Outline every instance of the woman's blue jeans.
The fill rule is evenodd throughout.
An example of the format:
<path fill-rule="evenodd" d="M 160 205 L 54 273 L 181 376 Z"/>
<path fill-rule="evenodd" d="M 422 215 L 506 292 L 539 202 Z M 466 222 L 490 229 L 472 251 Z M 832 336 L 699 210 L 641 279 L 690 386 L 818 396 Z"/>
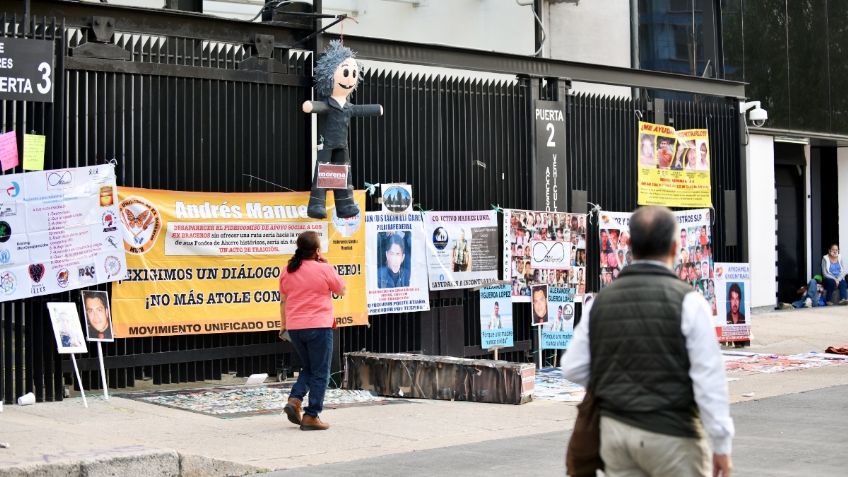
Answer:
<path fill-rule="evenodd" d="M 329 382 L 330 370 L 333 348 L 332 328 L 313 328 L 311 329 L 288 330 L 292 344 L 300 359 L 302 367 L 296 382 L 293 386 L 290 397 L 302 400 L 308 392 L 308 405 L 304 409 L 305 414 L 315 417 L 322 411 L 325 392 Z"/>
<path fill-rule="evenodd" d="M 836 284 L 835 280 L 829 278 L 825 278 L 824 282 L 826 293 L 826 301 L 830 301 L 833 293 L 836 288 Z M 839 292 L 840 300 L 844 300 L 848 299 L 848 284 L 846 284 L 846 280 L 843 278 L 839 283 Z"/>

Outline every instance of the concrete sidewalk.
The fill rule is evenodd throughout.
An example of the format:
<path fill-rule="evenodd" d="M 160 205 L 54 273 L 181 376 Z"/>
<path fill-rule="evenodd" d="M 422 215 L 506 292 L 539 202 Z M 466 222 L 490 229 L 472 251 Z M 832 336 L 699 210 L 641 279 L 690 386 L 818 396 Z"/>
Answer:
<path fill-rule="evenodd" d="M 0 416 L 0 441 L 10 443 L 10 448 L 0 450 L 0 475 L 137 475 L 186 476 L 241 475 L 247 473 L 333 463 L 502 439 L 556 432 L 563 432 L 563 443 L 576 415 L 575 404 L 539 400 L 521 406 L 421 400 L 411 400 L 400 404 L 344 408 L 325 412 L 322 416 L 333 425 L 328 432 L 302 432 L 278 415 L 223 419 L 115 397 L 108 401 L 91 396 L 86 410 L 78 397 L 55 403 L 41 403 L 31 406 L 6 406 Z M 828 346 L 848 343 L 848 306 L 827 308 L 771 312 L 753 315 L 754 337 L 750 351 L 786 354 L 823 350 Z M 754 374 L 730 383 L 732 401 L 738 402 L 848 384 L 848 364 L 772 374 Z"/>

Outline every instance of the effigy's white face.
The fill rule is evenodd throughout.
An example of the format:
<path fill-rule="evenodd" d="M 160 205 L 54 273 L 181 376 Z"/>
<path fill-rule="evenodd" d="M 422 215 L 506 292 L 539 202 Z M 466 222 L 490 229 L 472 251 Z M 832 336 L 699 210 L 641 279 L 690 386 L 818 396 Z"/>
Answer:
<path fill-rule="evenodd" d="M 356 61 L 352 58 L 348 58 L 339 65 L 334 74 L 332 96 L 335 98 L 345 98 L 353 92 L 357 84 L 358 66 Z"/>

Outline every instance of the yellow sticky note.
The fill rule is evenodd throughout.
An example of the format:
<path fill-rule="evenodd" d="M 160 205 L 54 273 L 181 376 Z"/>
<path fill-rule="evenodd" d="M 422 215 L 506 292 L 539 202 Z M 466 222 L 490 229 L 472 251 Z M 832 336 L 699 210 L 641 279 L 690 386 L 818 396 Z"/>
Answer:
<path fill-rule="evenodd" d="M 44 170 L 44 160 L 46 137 L 45 135 L 24 134 L 23 154 L 24 152 L 23 169 L 26 170 Z"/>

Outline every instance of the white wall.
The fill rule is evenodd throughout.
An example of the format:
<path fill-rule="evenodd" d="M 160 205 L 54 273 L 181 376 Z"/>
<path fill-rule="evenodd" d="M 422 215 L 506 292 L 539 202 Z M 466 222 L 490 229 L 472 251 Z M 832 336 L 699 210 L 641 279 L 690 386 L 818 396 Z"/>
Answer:
<path fill-rule="evenodd" d="M 323 12 L 330 14 L 346 13 L 357 21 L 347 20 L 328 31 L 346 34 L 429 44 L 438 44 L 496 52 L 529 55 L 534 52 L 535 34 L 532 6 L 520 6 L 513 0 L 419 0 L 417 6 L 410 0 L 323 0 Z"/>
<path fill-rule="evenodd" d="M 555 59 L 622 67 L 631 67 L 630 46 L 630 0 L 585 0 L 578 2 L 572 2 L 550 4 L 548 11 L 546 51 L 549 57 Z M 574 91 L 630 97 L 631 88 L 587 83 L 574 82 Z"/>
<path fill-rule="evenodd" d="M 747 151 L 747 211 L 748 221 L 747 226 L 749 262 L 751 267 L 751 305 L 754 307 L 775 305 L 776 299 L 776 210 L 775 202 L 776 198 L 774 167 L 774 145 L 772 136 L 750 135 Z"/>
<path fill-rule="evenodd" d="M 839 193 L 838 216 L 839 226 L 840 248 L 843 256 L 848 256 L 848 192 L 848 163 L 848 148 L 840 146 L 837 150 L 837 170 L 838 176 L 837 181 Z"/>

